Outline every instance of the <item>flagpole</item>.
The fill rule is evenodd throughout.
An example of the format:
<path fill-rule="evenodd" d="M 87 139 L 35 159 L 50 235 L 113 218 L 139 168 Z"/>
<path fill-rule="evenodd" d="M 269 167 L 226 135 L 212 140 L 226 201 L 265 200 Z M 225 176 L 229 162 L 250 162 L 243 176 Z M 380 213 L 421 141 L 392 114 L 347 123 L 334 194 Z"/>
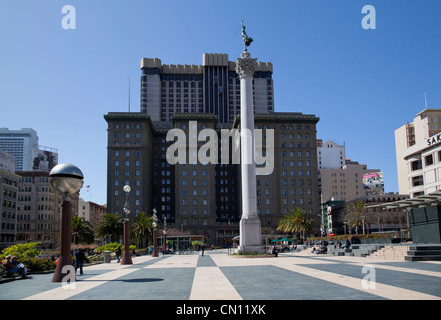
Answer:
<path fill-rule="evenodd" d="M 91 201 L 91 190 L 90 185 L 87 185 L 86 188 L 86 192 L 89 192 L 89 201 Z"/>

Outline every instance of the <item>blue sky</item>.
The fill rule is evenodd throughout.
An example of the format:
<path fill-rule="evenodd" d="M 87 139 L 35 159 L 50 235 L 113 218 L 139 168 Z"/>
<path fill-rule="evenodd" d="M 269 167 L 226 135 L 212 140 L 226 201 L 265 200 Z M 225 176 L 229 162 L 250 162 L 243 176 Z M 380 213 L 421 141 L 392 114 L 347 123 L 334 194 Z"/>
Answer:
<path fill-rule="evenodd" d="M 78 166 L 85 174 L 85 185 L 91 185 L 91 194 L 82 189 L 80 197 L 102 204 L 106 203 L 107 127 L 103 115 L 109 112 L 128 111 L 128 79 L 131 79 L 131 111 L 139 111 L 140 58 L 161 58 L 163 64 L 202 64 L 202 53 L 227 53 L 231 62 L 240 55 L 243 45 L 239 30 L 240 22 L 243 18 L 249 34 L 254 40 L 248 51 L 260 61 L 272 61 L 274 69 L 275 110 L 279 112 L 300 112 L 319 116 L 317 137 L 325 141 L 329 139 L 346 145 L 347 157 L 384 172 L 386 192 L 398 191 L 397 182 L 394 130 L 415 117 L 424 107 L 424 91 L 430 108 L 441 108 L 441 0 L 295 0 L 255 1 L 169 0 L 165 1 L 43 0 L 38 1 L 0 0 L 0 126 L 11 129 L 32 128 L 38 132 L 40 144 L 58 149 L 60 162 L 69 162 Z M 66 30 L 61 27 L 63 5 L 74 5 L 76 12 L 76 30 Z M 364 14 L 360 12 L 364 5 L 373 5 L 376 10 L 376 30 L 363 30 L 361 23 Z"/>

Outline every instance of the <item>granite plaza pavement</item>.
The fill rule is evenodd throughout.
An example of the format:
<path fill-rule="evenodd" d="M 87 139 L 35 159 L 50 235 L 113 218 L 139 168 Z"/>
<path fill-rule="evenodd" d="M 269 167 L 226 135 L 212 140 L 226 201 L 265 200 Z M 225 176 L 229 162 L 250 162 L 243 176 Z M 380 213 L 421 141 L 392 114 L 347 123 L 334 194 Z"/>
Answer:
<path fill-rule="evenodd" d="M 67 286 L 51 282 L 53 274 L 32 274 L 26 279 L 20 279 L 0 284 L 0 300 L 192 300 L 391 300 L 441 300 L 441 261 L 416 262 L 375 260 L 357 257 L 322 255 L 302 253 L 281 253 L 278 257 L 264 258 L 241 258 L 228 255 L 225 250 L 205 251 L 204 257 L 201 253 L 185 255 L 168 255 L 155 258 L 148 256 L 132 257 L 133 265 L 120 265 L 113 260 L 109 263 L 90 265 L 84 268 L 84 275 L 77 275 L 77 281 Z"/>

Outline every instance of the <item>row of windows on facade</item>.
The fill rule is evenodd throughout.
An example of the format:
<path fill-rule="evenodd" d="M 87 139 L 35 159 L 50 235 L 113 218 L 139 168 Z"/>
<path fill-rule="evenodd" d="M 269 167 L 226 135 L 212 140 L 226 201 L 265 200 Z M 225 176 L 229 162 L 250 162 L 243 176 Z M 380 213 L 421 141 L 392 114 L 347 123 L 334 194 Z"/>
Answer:
<path fill-rule="evenodd" d="M 53 211 L 54 209 L 55 208 L 51 205 L 37 205 L 36 209 L 39 211 Z M 28 211 L 33 210 L 31 206 L 29 205 L 20 205 L 17 207 L 17 211 Z"/>
<path fill-rule="evenodd" d="M 35 240 L 40 241 L 53 241 L 55 238 L 55 234 L 51 233 L 46 233 L 42 234 L 39 233 L 35 234 Z M 30 239 L 30 235 L 28 234 L 17 234 L 17 240 L 20 241 L 29 241 Z"/>
<path fill-rule="evenodd" d="M 6 222 L 2 222 L 1 227 L 2 230 L 15 230 L 15 224 L 13 223 Z"/>
<path fill-rule="evenodd" d="M 36 191 L 38 192 L 42 192 L 53 193 L 54 191 L 53 189 L 48 187 L 42 186 L 36 186 Z M 23 192 L 21 193 L 28 192 L 32 192 L 33 190 L 33 186 L 20 186 L 19 188 L 19 192 Z"/>
<path fill-rule="evenodd" d="M 35 215 L 37 217 L 32 219 L 41 220 L 53 220 L 54 217 L 52 213 L 46 214 L 48 213 L 43 213 Z M 17 214 L 17 220 L 20 221 L 27 221 L 31 219 L 31 215 L 30 214 L 22 213 L 24 214 L 21 213 Z"/>
<path fill-rule="evenodd" d="M 198 222 L 199 223 L 197 219 L 193 219 L 192 222 L 192 226 L 198 226 Z M 207 219 L 203 219 L 202 221 L 202 225 L 204 226 L 208 226 L 208 221 Z M 183 219 L 182 221 L 182 225 L 185 226 L 189 225 L 188 224 L 187 219 Z"/>
<path fill-rule="evenodd" d="M 36 224 L 35 225 L 35 230 L 45 230 L 49 231 L 52 230 L 56 230 L 53 224 L 49 223 L 38 223 Z M 24 231 L 31 230 L 31 225 L 29 224 L 17 224 L 17 230 Z M 17 236 L 18 238 L 18 233 Z"/>
<path fill-rule="evenodd" d="M 9 179 L 5 177 L 3 179 L 3 184 L 15 187 L 17 186 L 17 182 L 15 180 Z"/>
<path fill-rule="evenodd" d="M 124 161 L 124 166 L 129 167 L 130 167 L 130 163 L 129 159 Z M 115 159 L 114 164 L 115 168 L 116 167 L 120 166 L 120 161 Z M 299 160 L 297 163 L 298 166 L 301 167 L 303 166 L 303 160 Z M 305 164 L 308 168 L 309 167 L 311 166 L 311 162 L 308 160 L 306 160 Z M 289 153 L 289 157 L 294 157 L 296 152 L 292 151 Z M 281 155 L 284 159 L 285 158 L 287 157 L 287 153 L 282 151 Z M 137 160 L 135 162 L 135 166 L 138 167 L 140 166 L 140 162 L 141 161 Z M 288 166 L 286 161 L 282 161 L 282 166 L 284 167 Z M 291 167 L 295 167 L 295 163 L 294 161 L 290 161 L 290 165 Z M 310 157 L 310 152 L 308 151 L 304 153 L 306 157 Z M 192 151 L 193 156 L 197 156 L 197 151 Z M 297 155 L 298 157 L 302 157 L 302 152 L 298 152 Z M 115 172 L 115 176 L 119 176 L 119 172 L 117 169 Z M 202 155 L 207 157 L 207 153 L 204 151 Z M 260 153 L 256 151 L 256 156 L 260 156 Z M 126 156 L 129 156 L 129 151 L 126 151 Z M 265 152 L 264 156 L 268 156 L 268 152 Z M 139 171 L 135 174 L 139 176 L 140 172 Z M 117 153 L 119 151 L 115 151 L 115 155 L 118 156 Z M 223 147 L 220 147 L 221 151 L 223 151 Z M 137 156 L 139 156 L 139 151 L 137 151 Z M 154 166 L 156 167 L 157 165 L 155 162 Z M 183 175 L 185 175 L 185 171 L 184 170 Z M 164 154 L 162 158 L 166 157 L 165 156 Z M 25 191 L 31 191 L 29 190 L 22 190 Z M 154 157 L 155 158 L 156 154 Z M 128 172 L 127 170 L 126 173 Z"/>
<path fill-rule="evenodd" d="M 170 185 L 172 180 L 168 179 L 161 179 L 161 184 L 166 185 Z M 220 185 L 228 184 L 228 179 L 220 179 Z M 270 186 L 271 184 L 271 179 L 265 179 L 265 185 Z M 282 185 L 287 186 L 288 184 L 288 179 L 282 179 Z M 193 187 L 198 185 L 198 181 L 193 178 L 192 183 Z M 208 184 L 207 180 L 203 178 L 202 183 L 203 186 L 207 186 Z M 296 180 L 291 178 L 291 186 L 296 186 Z M 182 186 L 187 186 L 187 180 L 183 178 L 182 182 Z M 140 180 L 135 179 L 135 185 L 140 187 Z M 115 187 L 120 185 L 119 180 L 115 180 L 114 183 Z M 255 185 L 260 186 L 261 182 L 258 178 Z M 124 185 L 130 185 L 129 180 L 125 180 Z M 307 179 L 307 184 L 311 186 L 311 179 Z M 301 169 L 299 172 L 299 176 L 303 176 L 303 172 Z M 300 185 L 303 185 L 303 179 L 299 179 Z M 311 171 L 307 170 L 307 175 L 311 175 Z M 134 192 L 139 196 L 139 189 Z M 115 190 L 115 195 L 118 195 L 118 190 Z M 296 174 L 291 171 L 291 175 L 293 176 Z M 158 181 L 155 179 L 154 184 L 156 185 Z M 234 184 L 234 179 L 229 183 Z M 284 175 L 283 173 L 282 171 L 282 175 Z"/>
<path fill-rule="evenodd" d="M 1 242 L 5 243 L 10 242 L 14 242 L 15 235 L 14 237 L 14 235 L 6 234 L 1 234 L 0 241 Z"/>
<path fill-rule="evenodd" d="M 272 129 L 278 129 L 283 131 L 286 130 L 291 131 L 295 130 L 294 127 L 298 131 L 306 130 L 304 131 L 310 130 L 310 126 L 308 125 L 295 125 L 297 126 L 291 125 L 279 125 L 277 126 L 271 126 Z M 115 129 L 119 129 L 123 128 L 128 129 L 140 129 L 140 124 L 131 124 L 127 123 L 125 124 L 115 123 L 114 126 Z M 262 129 L 266 130 L 271 128 L 267 125 L 260 125 L 256 124 L 255 129 Z M 187 124 L 182 124 L 180 128 L 185 129 L 187 128 Z M 166 143 L 165 138 L 163 138 L 161 143 Z M 206 124 L 202 124 L 202 128 L 206 128 Z M 154 143 L 158 142 L 156 138 L 154 138 Z M 196 128 L 194 125 L 192 128 Z M 294 136 L 290 136 L 291 139 Z"/>
<path fill-rule="evenodd" d="M 35 178 L 35 182 L 33 177 L 22 177 L 18 180 L 22 183 L 35 183 L 33 182 L 42 183 L 48 183 L 49 181 L 49 177 L 45 177 L 41 176 Z"/>
<path fill-rule="evenodd" d="M 346 185 L 342 185 L 338 186 L 337 185 L 333 185 L 332 184 L 331 189 L 338 189 L 340 186 L 340 189 L 346 189 Z M 356 184 L 355 189 L 358 189 L 358 185 L 357 186 Z M 359 183 L 357 180 L 356 183 Z"/>
<path fill-rule="evenodd" d="M 13 209 L 17 206 L 16 205 L 15 201 L 3 200 L 2 203 L 3 208 L 8 208 Z"/>
<path fill-rule="evenodd" d="M 2 219 L 15 219 L 15 213 L 13 212 L 6 211 L 2 211 Z"/>
<path fill-rule="evenodd" d="M 4 188 L 3 191 L 3 196 L 5 197 L 14 198 L 16 197 L 16 193 L 15 191 Z"/>
<path fill-rule="evenodd" d="M 38 202 L 53 202 L 54 200 L 54 198 L 50 196 L 38 196 L 37 199 Z M 32 197 L 27 195 L 19 195 L 18 197 L 18 201 L 23 202 L 28 202 L 32 200 Z"/>
<path fill-rule="evenodd" d="M 203 74 L 161 74 L 158 69 L 147 69 L 145 74 L 141 75 L 141 87 L 147 86 L 148 80 L 147 75 L 160 75 L 161 79 L 161 83 L 162 87 L 174 87 L 179 88 L 181 87 L 188 88 L 189 86 L 194 89 L 197 85 L 200 89 L 203 85 Z M 257 71 L 253 73 L 253 78 L 258 78 L 267 79 L 267 85 L 272 85 L 272 76 L 271 72 Z M 240 79 L 235 71 L 229 71 L 228 74 L 228 81 L 229 85 L 236 84 L 236 86 L 240 86 Z M 214 80 L 219 79 L 215 73 Z"/>
<path fill-rule="evenodd" d="M 437 151 L 436 154 L 436 158 L 435 155 L 435 154 L 432 153 L 425 156 L 424 157 L 424 161 L 425 167 L 435 164 L 435 159 L 437 163 L 441 162 L 441 151 Z M 420 160 L 415 160 L 410 163 L 410 171 L 421 170 L 422 168 L 422 161 Z"/>
<path fill-rule="evenodd" d="M 171 100 L 178 102 L 182 102 L 181 99 L 184 98 L 184 103 L 188 103 L 190 98 L 192 103 L 195 103 L 197 98 L 199 99 L 198 102 L 203 104 L 203 94 L 201 89 L 196 97 L 194 90 L 190 95 L 184 90 L 183 98 L 179 89 L 177 90 L 170 89 L 168 95 L 165 89 L 162 89 L 161 98 L 161 103 L 171 102 Z M 235 100 L 240 102 L 240 92 L 236 92 L 230 91 L 228 96 L 230 103 Z M 147 92 L 143 90 L 141 101 L 147 103 Z M 272 91 L 269 89 L 267 92 L 267 100 L 272 102 Z M 218 87 L 219 91 L 222 92 L 222 87 Z M 253 89 L 253 95 L 256 93 Z"/>

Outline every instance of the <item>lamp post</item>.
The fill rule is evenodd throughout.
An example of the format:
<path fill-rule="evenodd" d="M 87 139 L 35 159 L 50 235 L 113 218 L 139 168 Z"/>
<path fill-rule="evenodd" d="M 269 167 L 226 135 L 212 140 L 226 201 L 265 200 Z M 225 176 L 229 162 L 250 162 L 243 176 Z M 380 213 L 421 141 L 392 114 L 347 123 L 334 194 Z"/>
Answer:
<path fill-rule="evenodd" d="M 167 239 L 166 232 L 167 234 L 166 230 L 166 226 L 167 222 L 166 223 L 166 218 L 164 218 L 164 222 L 163 237 L 163 256 L 165 256 L 167 244 L 166 243 Z"/>
<path fill-rule="evenodd" d="M 156 213 L 157 212 L 156 209 L 153 209 L 153 248 L 152 257 L 159 257 L 157 247 L 157 221 L 158 219 Z"/>
<path fill-rule="evenodd" d="M 126 215 L 124 222 L 123 236 L 124 242 L 124 249 L 122 258 L 120 264 L 122 265 L 126 265 L 133 264 L 131 257 L 130 250 L 130 246 L 129 248 L 130 242 L 129 238 L 130 228 L 129 220 L 128 216 L 130 212 L 128 198 L 129 192 L 130 194 L 131 189 L 129 185 L 126 185 L 122 188 L 126 195 L 126 199 L 123 210 Z"/>
<path fill-rule="evenodd" d="M 72 207 L 69 196 L 79 191 L 83 185 L 83 179 L 84 177 L 80 169 L 71 164 L 63 163 L 55 166 L 49 173 L 49 180 L 53 188 L 64 194 L 63 195 L 62 212 L 61 218 L 60 237 L 60 253 L 57 265 L 51 282 L 59 282 L 66 281 L 67 277 L 71 281 L 76 281 L 75 276 L 75 272 L 72 265 L 72 260 L 70 252 L 72 231 L 71 221 Z"/>

